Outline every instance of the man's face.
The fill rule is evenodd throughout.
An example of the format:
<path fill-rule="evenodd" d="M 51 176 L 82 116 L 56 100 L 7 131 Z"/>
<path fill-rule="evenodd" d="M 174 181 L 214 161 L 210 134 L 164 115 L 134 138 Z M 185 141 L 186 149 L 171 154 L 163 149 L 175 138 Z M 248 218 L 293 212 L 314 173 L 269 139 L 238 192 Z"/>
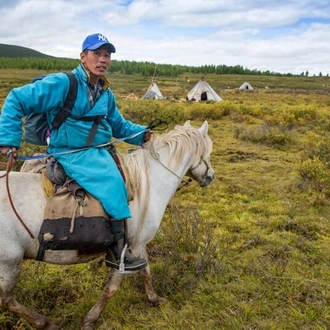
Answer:
<path fill-rule="evenodd" d="M 82 52 L 80 55 L 81 60 L 84 65 L 85 69 L 90 72 L 90 80 L 95 83 L 100 77 L 105 75 L 108 70 L 109 67 L 111 62 L 111 53 L 108 49 L 107 47 L 101 47 L 96 50 L 88 50 L 85 55 L 85 52 Z"/>

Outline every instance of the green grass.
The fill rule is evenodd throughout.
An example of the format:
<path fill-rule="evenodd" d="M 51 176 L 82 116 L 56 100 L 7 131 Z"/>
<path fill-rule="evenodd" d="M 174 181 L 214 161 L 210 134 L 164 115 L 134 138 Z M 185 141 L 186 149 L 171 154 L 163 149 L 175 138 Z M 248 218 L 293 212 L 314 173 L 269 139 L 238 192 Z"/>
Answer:
<path fill-rule="evenodd" d="M 328 78 L 282 77 L 213 77 L 219 80 L 220 95 L 226 101 L 215 104 L 199 104 L 169 101 L 125 101 L 124 96 L 132 91 L 142 93 L 150 84 L 137 77 L 116 76 L 110 77 L 120 105 L 126 117 L 146 123 L 156 116 L 167 119 L 172 126 L 189 118 L 196 127 L 206 119 L 209 123 L 209 132 L 214 144 L 212 163 L 217 177 L 210 186 L 203 189 L 193 183 L 179 190 L 168 206 L 160 230 L 148 247 L 155 290 L 169 302 L 153 309 L 145 304 L 144 290 L 138 276 L 128 276 L 117 294 L 109 303 L 97 325 L 97 329 L 149 330 L 168 329 L 279 330 L 324 330 L 330 328 L 330 232 L 329 197 L 326 182 L 330 176 L 327 164 L 329 130 L 328 113 L 330 104 Z M 15 293 L 20 302 L 48 316 L 64 330 L 78 330 L 84 316 L 96 301 L 106 278 L 107 270 L 104 264 L 97 261 L 87 264 L 61 267 L 26 261 Z M 0 314 L 0 329 L 31 329 L 27 322 L 3 310 Z M 227 85 L 238 85 L 247 80 L 253 85 L 281 86 L 272 88 L 240 93 L 233 89 L 221 89 Z M 166 93 L 174 92 L 176 85 L 168 78 Z M 7 72 L 4 84 L 16 78 L 16 72 Z M 25 144 L 20 152 L 30 154 L 33 148 Z M 319 156 L 320 162 L 303 163 L 314 156 Z M 28 79 L 38 73 L 30 71 Z M 127 150 L 125 145 L 119 145 L 121 151 Z"/>

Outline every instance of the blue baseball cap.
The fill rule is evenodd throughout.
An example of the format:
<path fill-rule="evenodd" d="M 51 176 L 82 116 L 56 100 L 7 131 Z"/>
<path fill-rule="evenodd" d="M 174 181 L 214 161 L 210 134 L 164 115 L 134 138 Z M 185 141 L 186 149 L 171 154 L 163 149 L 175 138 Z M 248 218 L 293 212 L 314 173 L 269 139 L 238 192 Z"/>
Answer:
<path fill-rule="evenodd" d="M 94 34 L 87 36 L 82 45 L 82 51 L 89 50 L 95 50 L 101 47 L 102 46 L 108 46 L 109 49 L 111 53 L 115 53 L 117 51 L 116 50 L 113 44 L 112 45 L 104 35 L 100 33 L 95 33 L 97 34 Z"/>

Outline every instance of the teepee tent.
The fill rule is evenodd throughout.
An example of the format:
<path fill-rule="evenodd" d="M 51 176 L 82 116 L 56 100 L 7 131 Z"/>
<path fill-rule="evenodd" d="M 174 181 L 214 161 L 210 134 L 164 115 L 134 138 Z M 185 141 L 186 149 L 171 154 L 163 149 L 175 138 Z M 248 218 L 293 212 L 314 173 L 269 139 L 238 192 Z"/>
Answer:
<path fill-rule="evenodd" d="M 248 82 L 244 82 L 239 88 L 239 90 L 253 90 L 253 88 Z"/>
<path fill-rule="evenodd" d="M 143 98 L 144 99 L 163 99 L 163 96 L 156 83 L 154 82 L 152 82 Z"/>
<path fill-rule="evenodd" d="M 210 100 L 212 101 L 219 102 L 223 100 L 206 81 L 202 78 L 191 90 L 188 94 L 187 96 L 187 100 L 196 101 L 206 101 Z"/>

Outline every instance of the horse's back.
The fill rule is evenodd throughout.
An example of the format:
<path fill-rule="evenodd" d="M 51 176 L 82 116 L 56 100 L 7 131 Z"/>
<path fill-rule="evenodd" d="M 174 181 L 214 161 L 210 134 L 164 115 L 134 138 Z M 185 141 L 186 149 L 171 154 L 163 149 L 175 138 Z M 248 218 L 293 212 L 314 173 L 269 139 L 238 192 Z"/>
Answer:
<path fill-rule="evenodd" d="M 8 178 L 4 177 L 0 178 L 0 252 L 0 257 L 3 258 L 10 249 L 10 255 L 22 254 L 28 257 L 33 257 L 35 253 L 38 244 L 36 239 L 43 217 L 45 198 L 42 186 L 40 174 L 13 172 L 9 173 Z M 8 180 L 8 189 L 5 181 Z M 0 172 L 0 177 L 5 173 Z M 31 233 L 34 238 L 29 234 Z"/>
<path fill-rule="evenodd" d="M 41 174 L 14 172 L 13 171 L 9 173 L 8 178 L 4 177 L 0 179 L 0 216 L 2 221 L 3 217 L 13 217 L 14 213 L 10 201 L 10 197 L 13 204 L 18 213 L 22 212 L 25 214 L 21 214 L 26 220 L 34 218 L 43 214 L 43 209 L 46 200 L 42 185 Z M 0 172 L 0 177 L 2 176 L 3 172 Z M 6 181 L 8 181 L 8 188 L 6 182 Z"/>

